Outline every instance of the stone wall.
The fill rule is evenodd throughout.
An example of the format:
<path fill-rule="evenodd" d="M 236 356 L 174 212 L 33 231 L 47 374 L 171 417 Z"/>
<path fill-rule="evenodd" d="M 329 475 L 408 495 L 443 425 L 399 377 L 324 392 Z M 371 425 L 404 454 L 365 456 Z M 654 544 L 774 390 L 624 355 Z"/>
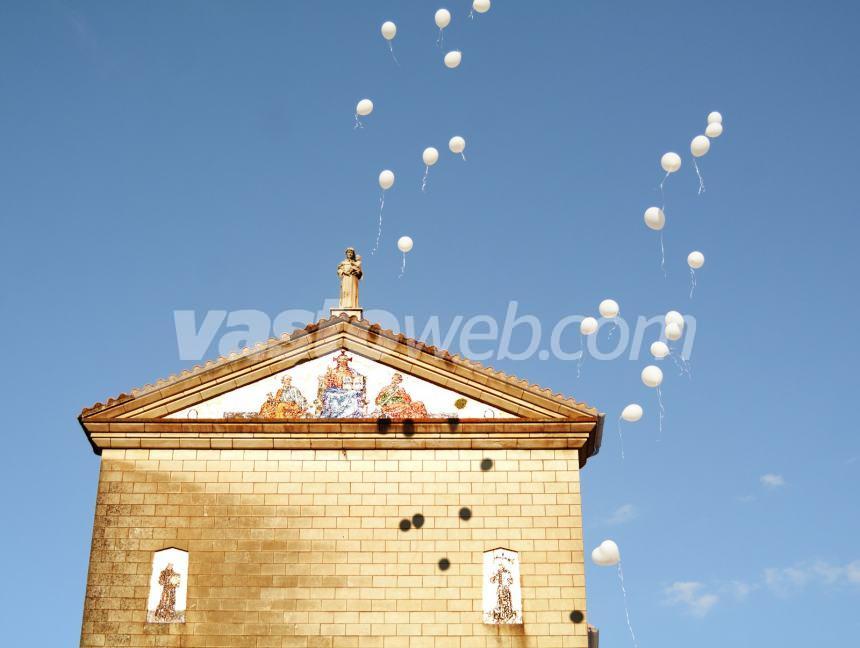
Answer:
<path fill-rule="evenodd" d="M 211 646 L 357 648 L 492 648 L 536 646 L 586 648 L 587 622 L 572 623 L 571 612 L 585 610 L 578 451 L 568 450 L 107 450 L 103 452 L 81 646 Z M 523 626 L 492 626 L 482 624 L 482 552 L 501 546 L 521 553 Z M 189 552 L 188 605 L 184 624 L 146 624 L 146 606 L 154 551 L 174 546 Z M 424 526 L 403 531 L 399 525 L 416 514 L 424 516 Z M 458 513 L 467 506 L 473 516 L 464 521 Z M 491 458 L 493 467 L 483 471 L 481 462 Z M 447 571 L 438 566 L 442 558 L 451 562 Z"/>

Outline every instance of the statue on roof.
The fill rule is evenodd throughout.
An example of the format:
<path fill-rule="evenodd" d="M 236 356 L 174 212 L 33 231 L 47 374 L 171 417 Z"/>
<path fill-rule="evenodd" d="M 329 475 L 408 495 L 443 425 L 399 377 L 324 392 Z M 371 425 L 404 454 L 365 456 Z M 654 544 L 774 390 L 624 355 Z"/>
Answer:
<path fill-rule="evenodd" d="M 345 259 L 341 261 L 337 268 L 337 272 L 341 282 L 340 288 L 339 309 L 360 309 L 359 302 L 359 281 L 363 276 L 361 256 L 356 253 L 354 248 L 350 247 L 345 250 Z"/>

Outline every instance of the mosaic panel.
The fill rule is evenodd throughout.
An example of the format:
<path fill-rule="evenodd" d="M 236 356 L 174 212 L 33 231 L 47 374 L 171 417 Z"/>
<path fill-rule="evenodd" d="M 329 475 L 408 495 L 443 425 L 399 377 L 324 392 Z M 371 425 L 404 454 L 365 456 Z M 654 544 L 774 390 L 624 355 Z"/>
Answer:
<path fill-rule="evenodd" d="M 409 419 L 434 418 L 514 418 L 508 413 L 411 375 L 396 371 L 389 367 L 354 353 L 339 351 L 306 362 L 262 380 L 227 393 L 169 416 L 168 418 L 240 419 L 367 418 Z"/>

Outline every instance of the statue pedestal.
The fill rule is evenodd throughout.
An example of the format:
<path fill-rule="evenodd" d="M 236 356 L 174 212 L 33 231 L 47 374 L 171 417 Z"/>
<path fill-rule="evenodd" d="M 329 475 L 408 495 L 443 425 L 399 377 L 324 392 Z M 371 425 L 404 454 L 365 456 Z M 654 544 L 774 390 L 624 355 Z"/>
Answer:
<path fill-rule="evenodd" d="M 363 309 L 359 308 L 333 308 L 329 310 L 332 317 L 337 317 L 341 315 L 345 315 L 349 317 L 356 316 L 360 321 L 363 317 Z"/>

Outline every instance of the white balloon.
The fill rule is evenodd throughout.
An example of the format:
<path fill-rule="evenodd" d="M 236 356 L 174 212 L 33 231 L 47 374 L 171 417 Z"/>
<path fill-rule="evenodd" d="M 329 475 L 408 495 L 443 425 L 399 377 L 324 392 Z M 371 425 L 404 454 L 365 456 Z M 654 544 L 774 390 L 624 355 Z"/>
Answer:
<path fill-rule="evenodd" d="M 466 143 L 464 138 L 460 136 L 453 136 L 449 141 L 449 148 L 451 152 L 457 154 L 461 154 L 464 150 L 466 146 Z"/>
<path fill-rule="evenodd" d="M 707 137 L 712 138 L 718 137 L 722 134 L 723 130 L 722 124 L 719 122 L 712 122 L 707 125 L 705 133 Z"/>
<path fill-rule="evenodd" d="M 601 545 L 602 551 L 616 562 L 620 561 L 620 551 L 617 545 L 614 541 L 607 539 L 602 542 Z"/>
<path fill-rule="evenodd" d="M 598 321 L 593 317 L 586 317 L 581 321 L 580 328 L 580 332 L 584 335 L 590 335 L 597 331 L 598 327 Z"/>
<path fill-rule="evenodd" d="M 647 208 L 644 214 L 644 220 L 646 225 L 653 230 L 662 230 L 665 224 L 665 216 L 663 210 L 655 206 Z"/>
<path fill-rule="evenodd" d="M 428 147 L 423 151 L 422 158 L 425 165 L 430 166 L 434 165 L 438 160 L 439 155 L 438 150 L 433 147 Z"/>
<path fill-rule="evenodd" d="M 620 562 L 620 550 L 615 542 L 607 539 L 602 542 L 600 546 L 603 554 L 609 561 L 611 566 Z"/>
<path fill-rule="evenodd" d="M 358 102 L 356 109 L 356 113 L 361 116 L 367 116 L 372 112 L 374 107 L 373 102 L 369 99 L 363 99 Z"/>
<path fill-rule="evenodd" d="M 693 269 L 699 269 L 704 265 L 705 259 L 704 255 L 699 251 L 692 251 L 687 258 L 688 265 Z"/>
<path fill-rule="evenodd" d="M 710 140 L 704 135 L 698 135 L 691 141 L 690 150 L 694 157 L 702 157 L 707 153 L 710 147 Z"/>
<path fill-rule="evenodd" d="M 661 159 L 661 165 L 664 171 L 668 173 L 673 173 L 679 170 L 681 166 L 681 158 L 677 153 L 671 152 L 666 152 Z"/>
<path fill-rule="evenodd" d="M 383 170 L 379 175 L 379 184 L 382 189 L 386 190 L 392 187 L 395 180 L 395 176 L 393 172 L 389 170 Z"/>
<path fill-rule="evenodd" d="M 668 356 L 670 352 L 669 348 L 667 344 L 659 340 L 652 343 L 650 347 L 650 351 L 652 355 L 657 359 L 662 359 Z"/>
<path fill-rule="evenodd" d="M 390 21 L 387 21 L 382 24 L 381 29 L 381 33 L 385 39 L 390 41 L 394 39 L 397 29 L 396 24 Z"/>
<path fill-rule="evenodd" d="M 398 239 L 397 246 L 399 250 L 405 254 L 409 252 L 413 247 L 413 240 L 408 236 L 403 236 Z"/>
<path fill-rule="evenodd" d="M 667 312 L 664 318 L 664 321 L 666 325 L 673 323 L 678 324 L 682 329 L 684 326 L 684 320 L 682 315 L 677 311 L 672 310 Z"/>
<path fill-rule="evenodd" d="M 662 382 L 663 378 L 663 373 L 661 369 L 655 365 L 648 365 L 641 371 L 641 381 L 648 387 L 654 388 L 659 386 Z"/>
<path fill-rule="evenodd" d="M 605 299 L 599 303 L 599 311 L 602 317 L 607 318 L 616 318 L 620 310 L 618 303 L 614 300 L 610 299 Z"/>
<path fill-rule="evenodd" d="M 643 409 L 639 404 L 631 403 L 622 410 L 621 417 L 628 422 L 636 422 L 640 420 L 643 415 Z"/>
<path fill-rule="evenodd" d="M 607 558 L 604 554 L 602 550 L 601 545 L 592 550 L 591 556 L 592 560 L 596 565 L 601 566 L 610 566 Z"/>
<path fill-rule="evenodd" d="M 676 322 L 671 322 L 666 325 L 664 331 L 666 338 L 672 341 L 677 341 L 682 337 L 683 333 L 683 328 Z"/>
<path fill-rule="evenodd" d="M 707 121 L 709 124 L 714 123 L 722 123 L 722 116 L 718 111 L 714 111 L 708 114 Z"/>
<path fill-rule="evenodd" d="M 442 8 L 437 10 L 434 17 L 436 25 L 441 29 L 447 27 L 451 19 L 451 14 L 446 8 Z"/>
<path fill-rule="evenodd" d="M 444 63 L 447 67 L 452 69 L 457 67 L 461 64 L 462 55 L 460 51 L 453 50 L 447 53 L 444 58 Z"/>
<path fill-rule="evenodd" d="M 480 13 L 486 13 L 490 8 L 491 4 L 491 0 L 473 0 L 472 6 L 474 10 Z"/>
<path fill-rule="evenodd" d="M 592 551 L 592 559 L 595 564 L 599 566 L 613 566 L 620 562 L 620 551 L 616 543 L 610 540 L 604 540 L 599 546 Z"/>

